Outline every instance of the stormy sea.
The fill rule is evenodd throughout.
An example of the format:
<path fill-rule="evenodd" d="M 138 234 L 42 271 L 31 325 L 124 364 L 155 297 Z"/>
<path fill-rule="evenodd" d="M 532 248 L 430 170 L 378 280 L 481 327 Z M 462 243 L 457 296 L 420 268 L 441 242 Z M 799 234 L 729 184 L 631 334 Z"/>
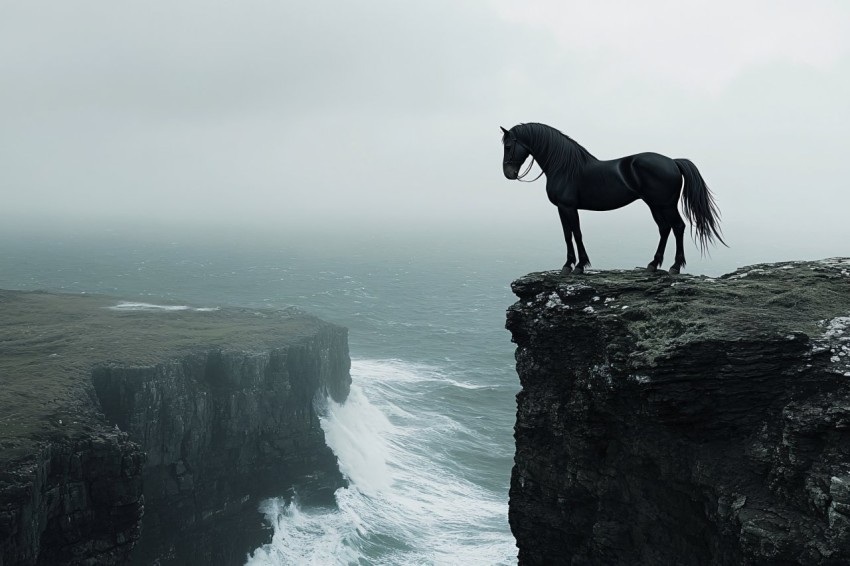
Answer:
<path fill-rule="evenodd" d="M 490 247 L 462 241 L 424 241 L 392 246 L 379 239 L 341 248 L 333 243 L 307 245 L 285 240 L 246 244 L 121 237 L 112 233 L 65 234 L 61 236 L 6 235 L 0 243 L 0 288 L 106 294 L 141 303 L 188 304 L 200 309 L 233 306 L 260 308 L 298 307 L 349 329 L 353 384 L 350 396 L 341 406 L 330 401 L 323 410 L 322 427 L 349 485 L 335 492 L 335 505 L 317 507 L 301 502 L 296 491 L 261 503 L 256 517 L 273 528 L 273 540 L 245 557 L 249 565 L 326 564 L 515 564 L 515 543 L 508 524 L 508 493 L 514 448 L 515 396 L 519 389 L 509 334 L 504 328 L 505 309 L 514 301 L 509 281 L 530 271 L 559 267 L 559 241 L 544 250 L 522 245 Z"/>

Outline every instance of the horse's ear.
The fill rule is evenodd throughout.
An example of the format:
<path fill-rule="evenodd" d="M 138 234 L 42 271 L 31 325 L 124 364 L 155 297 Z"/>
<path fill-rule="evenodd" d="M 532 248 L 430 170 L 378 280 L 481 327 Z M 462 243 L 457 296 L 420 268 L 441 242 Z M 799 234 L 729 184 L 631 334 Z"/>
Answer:
<path fill-rule="evenodd" d="M 500 126 L 501 131 L 505 134 L 508 134 L 508 130 L 507 130 L 503 127 Z"/>

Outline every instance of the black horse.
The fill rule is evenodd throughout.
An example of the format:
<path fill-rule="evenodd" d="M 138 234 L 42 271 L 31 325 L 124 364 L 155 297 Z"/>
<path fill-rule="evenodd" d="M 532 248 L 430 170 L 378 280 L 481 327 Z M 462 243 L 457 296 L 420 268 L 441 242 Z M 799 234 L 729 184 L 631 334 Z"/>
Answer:
<path fill-rule="evenodd" d="M 659 229 L 660 239 L 655 255 L 646 269 L 654 272 L 661 264 L 671 228 L 676 238 L 676 255 L 669 272 L 676 275 L 686 263 L 683 247 L 685 224 L 678 211 L 678 202 L 681 194 L 684 214 L 696 232 L 696 238 L 703 253 L 715 238 L 725 245 L 719 230 L 719 213 L 712 194 L 694 164 L 689 159 L 673 159 L 654 153 L 642 153 L 608 161 L 599 161 L 579 144 L 561 132 L 544 124 L 530 123 L 515 126 L 509 130 L 502 128 L 504 149 L 503 173 L 510 180 L 522 180 L 536 159 L 547 178 L 546 190 L 550 202 L 557 206 L 568 251 L 562 273 L 583 273 L 590 262 L 583 243 L 578 214 L 579 209 L 603 211 L 617 209 L 641 198 L 646 202 Z M 530 154 L 533 158 L 525 172 L 520 176 L 520 168 Z M 572 243 L 573 238 L 578 251 L 578 263 Z"/>

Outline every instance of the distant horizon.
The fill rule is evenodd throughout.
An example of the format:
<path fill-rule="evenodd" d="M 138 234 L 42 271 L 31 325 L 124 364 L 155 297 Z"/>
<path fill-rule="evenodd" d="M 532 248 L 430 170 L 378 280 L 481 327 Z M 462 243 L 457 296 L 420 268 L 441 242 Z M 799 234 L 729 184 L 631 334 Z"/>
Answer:
<path fill-rule="evenodd" d="M 26 219 L 7 219 L 0 215 L 0 270 L 8 271 L 7 258 L 1 254 L 15 248 L 33 249 L 60 241 L 78 251 L 91 245 L 91 253 L 114 247 L 140 245 L 217 251 L 226 254 L 261 254 L 273 251 L 314 255 L 332 261 L 343 258 L 374 262 L 426 261 L 431 262 L 466 260 L 471 271 L 492 262 L 516 263 L 532 271 L 558 270 L 564 259 L 563 243 L 557 219 L 549 217 L 531 228 L 509 223 L 499 226 L 447 224 L 433 230 L 417 224 L 400 227 L 365 226 L 354 229 L 343 227 L 330 231 L 322 225 L 291 227 L 260 223 L 252 227 L 220 226 L 198 219 L 188 222 L 162 220 L 147 222 L 114 221 L 104 218 L 86 222 L 76 219 L 38 224 Z M 719 276 L 748 265 L 786 261 L 813 260 L 850 256 L 842 242 L 802 238 L 785 247 L 769 240 L 740 243 L 726 235 L 731 247 L 713 246 L 705 257 L 701 257 L 691 236 L 686 233 L 686 252 L 688 263 L 683 274 Z M 651 258 L 658 235 L 645 207 L 633 205 L 640 212 L 635 217 L 616 211 L 628 223 L 613 233 L 604 221 L 612 213 L 593 213 L 585 216 L 583 227 L 593 269 L 631 269 L 645 265 Z M 665 256 L 665 265 L 672 259 L 672 245 Z"/>
<path fill-rule="evenodd" d="M 338 2 L 209 4 L 198 1 L 120 5 L 100 0 L 71 4 L 9 3 L 0 22 L 0 63 L 5 79 L 0 95 L 1 223 L 36 224 L 36 229 L 86 226 L 154 233 L 190 233 L 197 239 L 263 240 L 268 233 L 337 240 L 343 250 L 353 241 L 413 239 L 480 243 L 484 255 L 511 243 L 546 254 L 555 268 L 565 254 L 557 213 L 546 198 L 545 177 L 530 185 L 504 179 L 500 129 L 522 122 L 542 122 L 563 131 L 602 161 L 646 151 L 694 161 L 715 195 L 729 249 L 714 248 L 711 261 L 702 261 L 691 242 L 685 244 L 690 273 L 738 262 L 850 255 L 850 190 L 845 169 L 850 132 L 850 4 L 816 0 L 805 4 L 722 0 L 670 4 L 663 0 L 579 2 L 484 0 L 460 4 L 444 0 L 415 4 L 378 0 L 359 6 Z M 579 214 L 591 261 L 598 266 L 621 265 L 620 253 L 635 265 L 647 265 L 657 244 L 657 232 L 645 204 L 636 203 L 616 212 Z"/>

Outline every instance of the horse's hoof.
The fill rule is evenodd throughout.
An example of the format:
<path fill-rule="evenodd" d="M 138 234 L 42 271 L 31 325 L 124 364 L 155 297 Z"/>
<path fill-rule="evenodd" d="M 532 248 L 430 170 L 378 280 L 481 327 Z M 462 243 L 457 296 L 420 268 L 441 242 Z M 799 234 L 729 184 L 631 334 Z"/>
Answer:
<path fill-rule="evenodd" d="M 570 266 L 563 266 L 560 272 L 561 275 L 564 276 L 571 274 L 573 270 Z"/>
<path fill-rule="evenodd" d="M 653 272 L 657 271 L 657 267 L 654 263 L 650 263 L 647 267 L 646 270 L 649 272 Z"/>
<path fill-rule="evenodd" d="M 582 266 L 576 266 L 573 270 L 573 274 L 583 274 L 584 272 L 584 267 Z"/>
<path fill-rule="evenodd" d="M 669 269 L 669 273 L 672 275 L 676 275 L 680 274 L 680 269 L 674 266 Z"/>

